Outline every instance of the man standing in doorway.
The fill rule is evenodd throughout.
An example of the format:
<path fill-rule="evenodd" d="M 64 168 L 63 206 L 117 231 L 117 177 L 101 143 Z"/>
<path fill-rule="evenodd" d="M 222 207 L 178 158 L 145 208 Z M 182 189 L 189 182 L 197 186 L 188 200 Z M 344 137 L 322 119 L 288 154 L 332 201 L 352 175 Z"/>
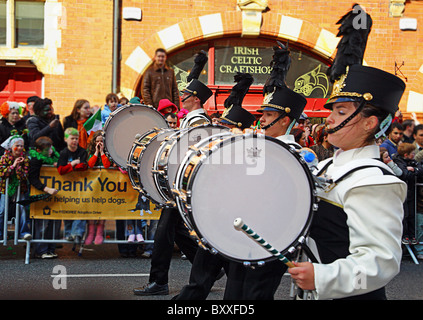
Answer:
<path fill-rule="evenodd" d="M 173 70 L 166 65 L 167 55 L 166 50 L 160 48 L 155 51 L 154 61 L 153 65 L 148 68 L 143 77 L 141 91 L 142 93 L 143 103 L 147 105 L 151 105 L 157 109 L 161 99 L 168 99 L 172 102 L 179 108 L 180 103 L 179 98 L 179 92 L 177 87 L 176 78 Z"/>

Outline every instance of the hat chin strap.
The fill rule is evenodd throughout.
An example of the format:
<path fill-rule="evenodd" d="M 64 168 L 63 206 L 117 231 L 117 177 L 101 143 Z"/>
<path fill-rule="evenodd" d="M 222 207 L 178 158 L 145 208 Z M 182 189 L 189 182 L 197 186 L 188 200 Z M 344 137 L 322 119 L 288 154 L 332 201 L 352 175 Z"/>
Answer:
<path fill-rule="evenodd" d="M 364 106 L 367 101 L 364 99 L 362 99 L 359 106 L 358 107 L 351 115 L 340 124 L 334 128 L 328 129 L 326 127 L 326 131 L 329 135 L 330 134 L 334 133 L 341 129 L 348 123 L 356 116 L 360 113 Z"/>
<path fill-rule="evenodd" d="M 284 112 L 282 112 L 276 119 L 269 124 L 261 128 L 261 129 L 266 130 L 271 127 L 275 124 L 281 119 L 286 116 L 288 115 Z M 293 124 L 296 122 L 294 119 L 290 126 L 292 129 Z M 291 130 L 290 128 L 289 131 Z M 287 134 L 289 134 L 288 132 Z"/>
<path fill-rule="evenodd" d="M 181 100 L 182 104 L 184 102 L 192 96 L 194 95 L 192 94 L 191 92 L 188 96 Z"/>

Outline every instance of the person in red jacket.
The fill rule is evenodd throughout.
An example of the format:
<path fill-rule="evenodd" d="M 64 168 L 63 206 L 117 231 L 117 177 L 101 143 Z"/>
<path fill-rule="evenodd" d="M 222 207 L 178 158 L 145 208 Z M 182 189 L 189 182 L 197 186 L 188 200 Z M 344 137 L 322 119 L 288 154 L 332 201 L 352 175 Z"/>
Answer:
<path fill-rule="evenodd" d="M 67 147 L 61 151 L 57 164 L 57 168 L 60 175 L 67 174 L 74 171 L 82 171 L 87 170 L 88 166 L 87 161 L 87 151 L 79 146 L 79 131 L 72 127 L 66 129 L 64 133 L 65 141 L 67 143 Z M 86 221 L 78 220 L 64 220 L 65 229 L 65 238 L 69 241 L 73 241 L 76 243 L 81 243 L 82 238 L 85 231 Z"/>

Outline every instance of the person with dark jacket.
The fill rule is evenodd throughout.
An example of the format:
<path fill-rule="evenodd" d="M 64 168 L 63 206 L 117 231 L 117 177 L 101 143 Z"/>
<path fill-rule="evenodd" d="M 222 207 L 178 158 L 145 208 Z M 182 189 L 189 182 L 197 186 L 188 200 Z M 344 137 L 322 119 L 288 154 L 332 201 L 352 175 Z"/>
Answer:
<path fill-rule="evenodd" d="M 166 65 L 166 61 L 167 55 L 164 49 L 158 48 L 155 53 L 153 65 L 148 68 L 143 77 L 141 93 L 144 104 L 153 106 L 157 109 L 161 99 L 168 99 L 179 108 L 180 103 L 179 98 L 179 94 L 174 71 Z"/>
<path fill-rule="evenodd" d="M 29 174 L 28 179 L 32 187 L 49 194 L 54 195 L 58 193 L 58 189 L 51 188 L 41 182 L 40 177 L 41 169 L 43 165 L 48 165 L 52 166 L 56 165 L 59 158 L 59 154 L 52 145 L 52 140 L 47 137 L 40 137 L 35 142 L 35 148 L 29 150 L 30 159 L 29 166 Z M 35 239 L 58 239 L 60 234 L 61 220 L 41 219 L 34 219 L 34 233 Z M 35 256 L 44 259 L 56 258 L 57 254 L 55 253 L 56 245 L 55 243 L 36 243 L 34 247 L 35 251 Z"/>
<path fill-rule="evenodd" d="M 42 136 L 47 136 L 53 141 L 53 145 L 58 153 L 66 147 L 66 144 L 64 140 L 64 132 L 61 122 L 60 124 L 59 116 L 54 114 L 53 104 L 52 100 L 46 98 L 44 99 L 40 99 L 36 101 L 33 107 L 35 115 L 29 118 L 26 124 L 29 131 L 29 148 L 34 147 L 36 139 Z"/>
<path fill-rule="evenodd" d="M 423 178 L 423 168 L 422 164 L 414 160 L 415 152 L 415 146 L 410 143 L 403 143 L 398 146 L 397 155 L 394 155 L 392 159 L 398 166 L 402 172 L 400 179 L 407 183 L 407 196 L 403 206 L 404 206 L 403 233 L 402 244 L 417 244 L 417 241 L 415 237 L 415 203 L 416 179 L 420 179 Z"/>

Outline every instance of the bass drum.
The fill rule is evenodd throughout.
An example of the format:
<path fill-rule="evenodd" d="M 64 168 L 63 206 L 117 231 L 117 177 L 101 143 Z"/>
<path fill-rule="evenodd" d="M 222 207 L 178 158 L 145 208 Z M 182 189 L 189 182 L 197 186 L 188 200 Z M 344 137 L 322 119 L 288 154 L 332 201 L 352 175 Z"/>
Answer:
<path fill-rule="evenodd" d="M 248 265 L 262 264 L 276 258 L 270 253 L 243 233 L 234 229 L 234 219 L 240 218 L 274 247 L 284 254 L 295 251 L 307 235 L 314 211 L 317 210 L 315 186 L 312 175 L 305 162 L 294 149 L 281 141 L 267 136 L 249 133 L 222 137 L 196 150 L 190 150 L 179 168 L 175 185 L 175 192 L 178 196 L 179 209 L 183 218 L 189 220 L 187 224 L 203 248 L 219 254 L 228 259 Z"/>
<path fill-rule="evenodd" d="M 206 138 L 222 132 L 228 132 L 231 130 L 225 126 L 209 124 L 204 124 L 180 130 L 180 132 L 169 137 L 163 141 L 158 150 L 153 165 L 153 176 L 157 188 L 163 198 L 170 202 L 174 202 L 174 196 L 172 191 L 178 168 L 186 154 L 190 146 L 195 144 Z"/>
<path fill-rule="evenodd" d="M 104 151 L 108 158 L 118 166 L 124 170 L 126 170 L 128 156 L 136 136 L 144 133 L 154 128 L 169 128 L 167 122 L 159 112 L 150 106 L 138 104 L 133 104 L 120 107 L 111 113 L 106 121 L 103 129 Z"/>
<path fill-rule="evenodd" d="M 175 133 L 176 129 L 159 129 L 155 128 L 148 131 L 139 137 L 133 144 L 128 156 L 127 163 L 127 169 L 130 180 L 133 187 L 135 189 L 142 193 L 152 201 L 156 206 L 161 207 L 165 205 L 166 201 L 159 193 L 154 183 L 152 172 L 152 167 L 155 155 L 160 145 L 166 137 Z"/>

